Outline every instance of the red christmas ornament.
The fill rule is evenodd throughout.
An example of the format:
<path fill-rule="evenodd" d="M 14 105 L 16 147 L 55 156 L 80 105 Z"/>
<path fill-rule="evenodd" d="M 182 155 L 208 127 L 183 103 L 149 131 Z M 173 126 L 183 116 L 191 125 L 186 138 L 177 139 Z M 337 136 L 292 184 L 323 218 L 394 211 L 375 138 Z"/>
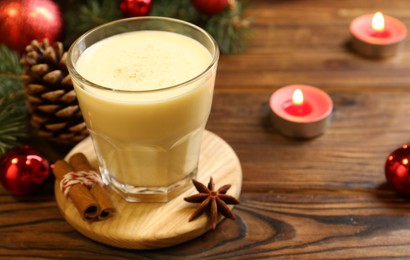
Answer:
<path fill-rule="evenodd" d="M 31 193 L 38 189 L 44 182 L 47 178 L 50 172 L 49 169 L 49 164 L 47 160 L 42 157 L 39 153 L 32 148 L 26 145 L 12 149 L 3 156 L 0 161 L 0 181 L 6 190 L 7 189 L 12 195 L 23 195 Z"/>
<path fill-rule="evenodd" d="M 58 5 L 51 0 L 4 0 L 0 2 L 0 42 L 5 44 L 10 48 L 19 52 L 23 52 L 26 46 L 34 39 L 41 41 L 47 37 L 51 44 L 60 39 L 63 25 L 62 16 Z"/>
<path fill-rule="evenodd" d="M 230 0 L 191 0 L 192 5 L 200 12 L 209 15 L 214 15 L 218 14 L 222 12 L 228 7 L 229 1 Z"/>
<path fill-rule="evenodd" d="M 122 0 L 120 4 L 120 8 L 124 15 L 128 17 L 143 16 L 147 15 L 151 9 L 152 4 L 152 0 Z"/>
<path fill-rule="evenodd" d="M 390 154 L 387 159 L 385 166 L 385 173 L 387 180 L 395 189 L 399 193 L 406 196 L 410 195 L 410 171 L 409 173 L 410 167 L 410 148 L 408 145 L 404 145 L 397 149 Z"/>

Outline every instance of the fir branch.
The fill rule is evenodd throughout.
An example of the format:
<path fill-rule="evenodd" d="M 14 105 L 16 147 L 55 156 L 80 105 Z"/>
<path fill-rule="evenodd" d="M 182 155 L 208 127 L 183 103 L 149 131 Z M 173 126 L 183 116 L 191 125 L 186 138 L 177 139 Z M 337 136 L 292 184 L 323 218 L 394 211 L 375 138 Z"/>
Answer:
<path fill-rule="evenodd" d="M 246 3 L 244 1 L 234 0 L 230 1 L 229 6 L 225 11 L 220 14 L 212 16 L 205 15 L 197 11 L 192 5 L 190 0 L 168 1 L 170 0 L 155 0 L 150 15 L 171 17 L 187 21 L 195 24 L 203 28 L 213 36 L 217 42 L 222 53 L 237 53 L 243 50 L 246 46 L 246 42 L 249 37 L 250 28 L 251 18 L 245 18 Z"/>
<path fill-rule="evenodd" d="M 9 106 L 5 109 L 0 111 L 0 156 L 5 153 L 7 149 L 16 146 L 20 144 L 18 138 L 25 137 L 26 135 L 26 125 L 25 127 L 26 118 L 25 113 L 21 113 L 24 111 L 19 111 L 19 109 L 11 106 Z"/>
<path fill-rule="evenodd" d="M 0 45 L 0 109 L 4 108 L 9 103 L 20 100 L 24 97 L 24 92 L 22 87 L 22 83 L 20 77 L 22 71 L 22 67 L 20 64 L 18 55 L 4 45 Z"/>
<path fill-rule="evenodd" d="M 190 0 L 180 0 L 176 1 L 162 0 L 154 0 L 152 8 L 149 15 L 154 16 L 160 16 L 167 17 L 176 18 L 187 21 L 193 23 L 198 23 L 198 13 L 192 5 Z"/>
<path fill-rule="evenodd" d="M 15 52 L 9 50 L 6 46 L 1 44 L 0 47 L 0 75 L 4 75 L 8 74 L 13 76 L 17 76 L 21 74 L 22 68 L 21 68 L 18 56 Z"/>
<path fill-rule="evenodd" d="M 26 118 L 27 110 L 24 103 L 26 95 L 22 86 L 22 82 L 20 76 L 23 67 L 20 65 L 18 55 L 3 45 L 0 45 L 0 156 L 5 152 L 7 148 L 10 148 L 19 144 L 18 138 L 26 136 Z"/>
<path fill-rule="evenodd" d="M 192 5 L 190 0 L 180 0 L 176 1 L 162 0 L 153 0 L 152 4 L 152 8 L 149 15 L 156 16 L 172 17 L 193 23 L 205 29 L 214 37 L 218 44 L 222 53 L 236 53 L 243 50 L 249 37 L 251 19 L 245 18 L 246 2 L 243 0 L 229 0 L 229 8 L 220 14 L 212 16 L 205 15 L 197 11 Z M 75 39 L 88 30 L 107 22 L 118 19 L 124 18 L 119 7 L 121 0 L 89 0 L 85 1 L 77 0 L 58 0 L 63 10 L 67 10 L 64 13 L 65 29 L 66 27 L 64 44 L 68 47 Z"/>
<path fill-rule="evenodd" d="M 212 16 L 204 27 L 215 39 L 218 43 L 220 49 L 222 53 L 237 53 L 243 50 L 246 46 L 246 42 L 250 36 L 250 28 L 251 18 L 245 18 L 245 4 L 240 1 L 234 1 L 233 0 L 234 4 L 230 6 L 228 10 L 218 15 Z"/>
<path fill-rule="evenodd" d="M 66 26 L 66 35 L 64 43 L 68 46 L 77 38 L 82 34 L 87 31 L 95 27 L 110 21 L 112 21 L 123 17 L 119 7 L 120 0 L 99 0 L 77 1 L 67 1 L 70 2 L 66 12 L 64 14 L 64 19 Z"/>

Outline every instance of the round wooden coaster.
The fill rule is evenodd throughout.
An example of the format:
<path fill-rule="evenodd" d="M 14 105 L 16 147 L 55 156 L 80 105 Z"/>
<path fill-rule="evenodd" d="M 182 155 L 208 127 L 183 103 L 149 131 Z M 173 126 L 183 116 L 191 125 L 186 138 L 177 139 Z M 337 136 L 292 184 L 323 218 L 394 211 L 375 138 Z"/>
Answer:
<path fill-rule="evenodd" d="M 81 233 L 91 239 L 112 246 L 130 249 L 151 249 L 167 247 L 179 244 L 199 236 L 210 230 L 210 224 L 208 216 L 204 214 L 192 221 L 188 222 L 189 217 L 199 204 L 187 203 L 182 199 L 197 192 L 194 186 L 167 203 L 130 203 L 125 201 L 113 190 L 107 189 L 117 211 L 113 217 L 107 220 L 89 223 L 83 220 L 71 201 L 65 197 L 60 190 L 58 181 L 55 185 L 55 194 L 57 203 L 62 214 L 68 223 Z M 204 132 L 200 156 L 197 181 L 207 184 L 212 175 L 217 188 L 225 184 L 233 184 L 227 193 L 239 199 L 242 182 L 242 172 L 239 160 L 232 148 L 222 139 L 208 131 Z M 90 162 L 98 169 L 97 162 L 91 139 L 87 138 L 74 147 L 67 156 L 68 159 L 72 154 L 79 152 L 84 153 Z M 220 221 L 224 218 L 220 216 L 218 220 Z"/>

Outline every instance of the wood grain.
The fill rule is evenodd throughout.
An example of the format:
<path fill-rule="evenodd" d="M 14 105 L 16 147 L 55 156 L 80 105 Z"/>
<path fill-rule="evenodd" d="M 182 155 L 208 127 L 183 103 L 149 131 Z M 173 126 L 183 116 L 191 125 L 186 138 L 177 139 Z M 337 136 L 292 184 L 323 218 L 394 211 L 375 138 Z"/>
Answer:
<path fill-rule="evenodd" d="M 69 225 L 61 216 L 54 200 L 54 180 L 50 180 L 36 195 L 16 199 L 5 191 L 0 191 L 0 258 L 11 259 L 39 258 L 86 259 L 325 259 L 370 259 L 410 258 L 410 199 L 398 196 L 384 179 L 384 164 L 388 154 L 403 144 L 410 142 L 410 36 L 406 38 L 404 49 L 393 58 L 378 60 L 363 57 L 349 50 L 349 23 L 356 16 L 380 10 L 403 21 L 410 28 L 410 0 L 347 0 L 339 1 L 317 0 L 251 0 L 249 14 L 253 17 L 252 38 L 245 52 L 233 55 L 222 55 L 219 63 L 213 105 L 207 128 L 225 140 L 238 155 L 243 171 L 243 182 L 240 205 L 233 208 L 237 221 L 223 221 L 216 229 L 186 243 L 159 250 L 125 250 L 103 245 L 83 236 Z M 332 121 L 324 136 L 303 142 L 281 136 L 270 126 L 268 101 L 271 94 L 280 87 L 295 83 L 309 84 L 323 89 L 333 98 L 335 109 Z M 50 158 L 63 158 L 66 154 L 58 147 L 33 139 L 31 143 Z"/>
<path fill-rule="evenodd" d="M 194 221 L 188 222 L 189 217 L 197 206 L 185 202 L 183 198 L 197 193 L 193 185 L 187 190 L 166 203 L 127 203 L 121 196 L 111 189 L 106 189 L 117 212 L 112 218 L 102 221 L 88 223 L 82 218 L 72 201 L 65 197 L 60 189 L 59 181 L 56 181 L 55 186 L 56 201 L 66 221 L 82 234 L 98 242 L 117 247 L 131 249 L 151 249 L 169 247 L 185 242 L 201 235 L 210 230 L 210 220 L 205 213 Z M 213 133 L 205 130 L 201 147 L 197 179 L 206 185 L 211 177 L 220 186 L 227 184 L 232 185 L 227 194 L 239 198 L 242 184 L 242 173 L 240 163 L 235 153 L 229 145 Z M 97 165 L 97 160 L 90 136 L 81 142 L 68 153 L 67 160 L 73 154 L 82 152 L 92 164 Z M 222 215 L 217 222 L 223 220 Z M 229 204 L 230 209 L 234 207 Z"/>

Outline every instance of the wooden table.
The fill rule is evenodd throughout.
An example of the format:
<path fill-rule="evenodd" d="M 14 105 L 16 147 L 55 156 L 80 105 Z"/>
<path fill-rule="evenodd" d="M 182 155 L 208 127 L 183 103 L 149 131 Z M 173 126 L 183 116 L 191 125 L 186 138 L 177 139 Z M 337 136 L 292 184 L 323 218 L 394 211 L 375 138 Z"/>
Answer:
<path fill-rule="evenodd" d="M 410 28 L 410 0 L 347 0 L 341 1 L 307 0 L 281 1 L 253 0 L 248 14 L 253 16 L 253 38 L 247 50 L 237 55 L 222 56 L 220 60 L 213 106 L 207 129 L 219 135 L 232 146 L 241 161 L 243 172 L 243 186 L 240 205 L 234 208 L 237 221 L 224 220 L 215 230 L 189 242 L 171 248 L 149 251 L 126 250 L 105 246 L 83 236 L 66 223 L 61 216 L 55 203 L 51 181 L 35 196 L 16 198 L 1 189 L 0 196 L 0 256 L 9 259 L 34 257 L 78 259 L 82 258 L 115 259 L 148 258 L 195 259 L 257 259 L 273 257 L 323 259 L 337 258 L 410 257 L 410 200 L 398 195 L 385 181 L 384 166 L 388 154 L 403 144 L 410 143 L 410 36 L 406 41 L 406 47 L 396 56 L 382 60 L 367 59 L 351 52 L 348 47 L 350 21 L 357 16 L 379 10 L 401 20 Z M 329 93 L 334 102 L 333 120 L 325 134 L 312 140 L 302 141 L 286 138 L 275 131 L 269 121 L 268 99 L 275 89 L 294 83 L 302 83 L 317 86 Z M 42 150 L 51 154 L 61 148 L 41 146 Z"/>

